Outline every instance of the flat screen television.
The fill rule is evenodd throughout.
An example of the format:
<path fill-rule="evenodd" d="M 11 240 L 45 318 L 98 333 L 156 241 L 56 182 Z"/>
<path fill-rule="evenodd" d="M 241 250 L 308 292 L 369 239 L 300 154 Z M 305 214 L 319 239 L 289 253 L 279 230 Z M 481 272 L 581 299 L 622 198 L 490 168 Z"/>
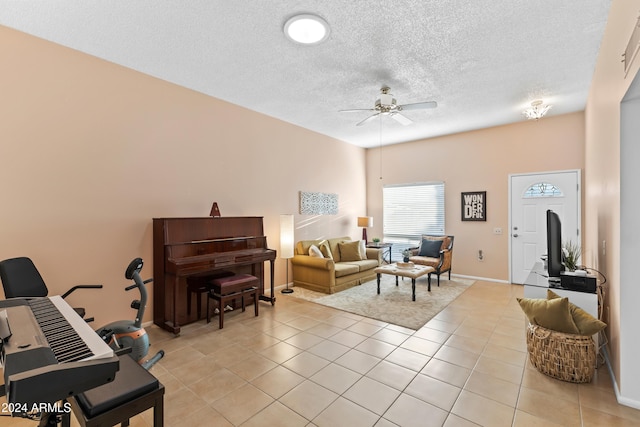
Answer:
<path fill-rule="evenodd" d="M 547 224 L 547 254 L 548 276 L 550 281 L 560 281 L 561 272 L 564 271 L 562 245 L 561 226 L 561 222 L 558 214 L 548 209 L 546 214 Z"/>

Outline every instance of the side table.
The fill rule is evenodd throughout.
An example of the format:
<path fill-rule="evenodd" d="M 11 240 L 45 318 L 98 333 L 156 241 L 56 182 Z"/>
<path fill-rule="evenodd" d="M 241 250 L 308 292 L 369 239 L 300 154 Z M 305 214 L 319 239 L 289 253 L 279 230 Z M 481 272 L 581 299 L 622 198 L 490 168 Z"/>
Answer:
<path fill-rule="evenodd" d="M 374 248 L 381 249 L 382 253 L 383 261 L 388 264 L 392 264 L 392 249 L 393 243 L 383 243 L 379 242 L 377 243 L 371 242 L 367 242 L 366 247 L 369 248 Z"/>

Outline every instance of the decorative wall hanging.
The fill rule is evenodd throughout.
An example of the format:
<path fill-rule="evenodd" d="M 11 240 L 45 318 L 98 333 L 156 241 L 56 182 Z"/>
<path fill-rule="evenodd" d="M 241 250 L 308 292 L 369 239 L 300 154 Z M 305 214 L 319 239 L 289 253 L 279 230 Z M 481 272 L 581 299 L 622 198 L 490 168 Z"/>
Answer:
<path fill-rule="evenodd" d="M 465 192 L 461 193 L 461 221 L 486 221 L 486 191 L 482 191 L 480 192 Z"/>
<path fill-rule="evenodd" d="M 338 194 L 333 194 L 314 192 L 306 192 L 300 191 L 300 214 L 331 215 L 336 215 L 338 212 Z"/>

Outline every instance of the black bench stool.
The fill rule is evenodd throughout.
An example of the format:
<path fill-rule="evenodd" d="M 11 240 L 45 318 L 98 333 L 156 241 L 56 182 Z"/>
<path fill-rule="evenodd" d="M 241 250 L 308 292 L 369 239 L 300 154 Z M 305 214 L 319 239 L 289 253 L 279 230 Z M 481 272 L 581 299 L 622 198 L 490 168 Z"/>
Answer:
<path fill-rule="evenodd" d="M 154 408 L 153 422 L 154 427 L 164 427 L 164 387 L 155 377 L 126 354 L 120 357 L 120 367 L 113 381 L 98 387 L 79 394 L 69 399 L 73 413 L 82 427 L 98 427 L 113 426 L 120 423 L 122 427 L 129 426 L 129 419 L 150 408 Z"/>
<path fill-rule="evenodd" d="M 207 302 L 207 323 L 210 323 L 211 315 L 209 302 L 211 298 L 218 302 L 219 316 L 219 328 L 223 329 L 224 313 L 224 308 L 227 302 L 241 297 L 242 311 L 245 312 L 245 297 L 253 296 L 255 311 L 255 316 L 258 316 L 258 288 L 260 281 L 257 277 L 247 274 L 241 274 L 215 279 L 211 281 L 211 288 Z"/>

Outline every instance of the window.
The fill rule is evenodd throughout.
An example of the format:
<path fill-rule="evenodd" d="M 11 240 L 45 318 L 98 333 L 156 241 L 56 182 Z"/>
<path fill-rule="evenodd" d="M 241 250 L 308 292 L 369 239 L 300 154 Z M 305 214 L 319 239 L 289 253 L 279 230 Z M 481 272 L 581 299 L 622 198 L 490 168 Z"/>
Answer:
<path fill-rule="evenodd" d="M 539 182 L 529 187 L 524 193 L 523 198 L 529 198 L 552 197 L 562 197 L 564 196 L 561 190 L 551 183 Z"/>
<path fill-rule="evenodd" d="M 393 258 L 397 260 L 402 258 L 401 254 L 404 249 L 419 246 L 421 234 L 445 234 L 445 211 L 444 182 L 425 183 L 384 186 L 383 191 L 383 233 L 385 242 L 393 243 Z"/>

